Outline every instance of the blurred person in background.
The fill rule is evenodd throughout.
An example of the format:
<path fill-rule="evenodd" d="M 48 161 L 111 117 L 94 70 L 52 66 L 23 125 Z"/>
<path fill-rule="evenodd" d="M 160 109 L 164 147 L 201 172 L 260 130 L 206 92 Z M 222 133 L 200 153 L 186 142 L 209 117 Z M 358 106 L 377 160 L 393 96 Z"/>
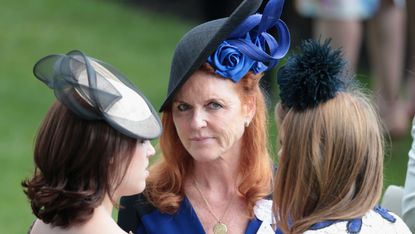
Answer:
<path fill-rule="evenodd" d="M 404 187 L 401 186 L 391 185 L 385 190 L 382 201 L 382 206 L 389 209 L 402 217 L 405 222 L 409 227 L 414 234 L 415 232 L 415 117 L 412 122 L 412 128 L 411 133 L 413 141 L 408 155 L 407 172 Z"/>
<path fill-rule="evenodd" d="M 402 207 L 402 218 L 410 228 L 413 233 L 415 233 L 415 117 L 412 122 L 412 128 L 411 133 L 413 140 L 411 148 L 409 152 L 409 156 L 407 168 L 407 173 L 403 192 L 403 196 L 401 201 Z"/>
<path fill-rule="evenodd" d="M 301 15 L 313 18 L 313 32 L 314 38 L 332 38 L 333 47 L 341 47 L 348 62 L 348 72 L 354 75 L 357 68 L 359 54 L 363 33 L 363 22 L 368 19 L 368 41 L 369 55 L 372 74 L 374 78 L 374 88 L 377 104 L 379 106 L 380 114 L 392 137 L 401 137 L 407 132 L 408 122 L 407 108 L 400 94 L 404 66 L 405 29 L 406 16 L 405 11 L 405 0 L 296 0 L 296 8 Z"/>

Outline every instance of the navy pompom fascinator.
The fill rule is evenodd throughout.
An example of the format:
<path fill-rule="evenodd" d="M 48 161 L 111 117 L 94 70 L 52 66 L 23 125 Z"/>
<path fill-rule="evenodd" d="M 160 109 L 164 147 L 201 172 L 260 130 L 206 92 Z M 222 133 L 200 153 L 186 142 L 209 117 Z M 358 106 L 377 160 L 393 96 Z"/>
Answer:
<path fill-rule="evenodd" d="M 308 108 L 312 108 L 335 97 L 338 92 L 345 89 L 346 83 L 344 71 L 346 63 L 343 57 L 340 49 L 331 49 L 329 40 L 322 42 L 314 40 L 307 40 L 302 43 L 299 52 L 289 57 L 286 64 L 279 70 L 277 81 L 279 85 L 281 102 L 284 108 L 293 108 L 300 111 L 304 110 Z"/>

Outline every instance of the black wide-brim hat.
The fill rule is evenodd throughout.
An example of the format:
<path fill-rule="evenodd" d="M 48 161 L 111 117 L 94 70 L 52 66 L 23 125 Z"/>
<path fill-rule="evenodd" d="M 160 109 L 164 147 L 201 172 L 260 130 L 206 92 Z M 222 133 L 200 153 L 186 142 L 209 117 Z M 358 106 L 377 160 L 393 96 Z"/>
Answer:
<path fill-rule="evenodd" d="M 166 110 L 169 106 L 173 98 L 177 92 L 193 73 L 199 69 L 207 60 L 209 56 L 213 53 L 222 42 L 227 39 L 234 29 L 238 27 L 246 18 L 255 13 L 256 13 L 262 2 L 262 0 L 244 0 L 233 12 L 229 17 L 206 22 L 193 28 L 182 37 L 177 46 L 174 53 L 170 71 L 170 76 L 167 94 L 167 96 L 159 111 L 161 112 Z"/>

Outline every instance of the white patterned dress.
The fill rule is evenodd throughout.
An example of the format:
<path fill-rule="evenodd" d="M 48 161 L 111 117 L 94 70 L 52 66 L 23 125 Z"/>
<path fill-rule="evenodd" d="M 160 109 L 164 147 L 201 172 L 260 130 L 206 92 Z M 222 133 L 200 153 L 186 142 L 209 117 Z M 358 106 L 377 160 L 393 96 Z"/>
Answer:
<path fill-rule="evenodd" d="M 369 211 L 361 218 L 354 219 L 350 220 L 331 220 L 318 223 L 312 226 L 308 231 L 304 232 L 304 234 L 411 234 L 411 232 L 405 223 L 398 216 L 387 210 L 378 206 L 373 209 Z M 282 234 L 282 231 L 277 230 L 276 234 Z"/>

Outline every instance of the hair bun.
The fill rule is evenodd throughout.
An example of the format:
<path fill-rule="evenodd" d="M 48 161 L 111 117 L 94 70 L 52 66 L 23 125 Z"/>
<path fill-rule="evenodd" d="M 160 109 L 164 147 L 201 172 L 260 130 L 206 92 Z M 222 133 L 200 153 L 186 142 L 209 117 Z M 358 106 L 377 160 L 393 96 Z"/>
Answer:
<path fill-rule="evenodd" d="M 323 44 L 319 41 L 309 39 L 302 43 L 299 52 L 289 57 L 287 63 L 279 70 L 277 79 L 280 89 L 280 96 L 283 106 L 289 108 L 294 108 L 297 110 L 304 110 L 308 108 L 312 108 L 330 99 L 335 97 L 336 93 L 345 88 L 344 72 L 346 62 L 343 57 L 340 49 L 332 49 L 330 46 L 330 40 L 325 40 Z"/>

